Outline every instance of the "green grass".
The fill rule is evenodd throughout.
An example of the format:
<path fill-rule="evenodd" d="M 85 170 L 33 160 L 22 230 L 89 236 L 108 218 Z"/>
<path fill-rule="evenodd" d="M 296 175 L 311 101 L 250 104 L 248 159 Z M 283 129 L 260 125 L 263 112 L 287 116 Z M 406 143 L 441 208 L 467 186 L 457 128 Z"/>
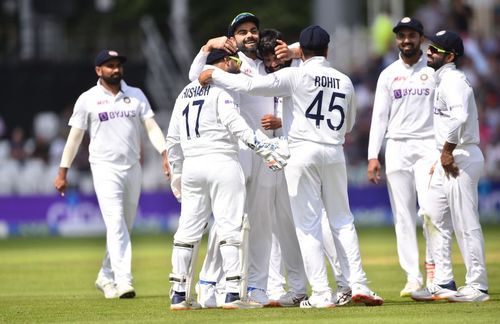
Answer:
<path fill-rule="evenodd" d="M 274 308 L 244 311 L 207 310 L 179 312 L 170 312 L 168 294 L 169 288 L 168 275 L 170 271 L 171 236 L 133 236 L 133 268 L 135 286 L 138 296 L 131 300 L 107 300 L 94 288 L 93 284 L 103 255 L 105 242 L 104 238 L 16 238 L 0 241 L 0 323 L 30 323 L 45 322 L 88 323 L 131 322 L 135 323 L 168 322 L 183 323 L 204 322 L 217 323 L 270 322 L 379 323 L 500 323 L 500 227 L 484 226 L 486 245 L 487 268 L 489 277 L 491 301 L 480 304 L 460 304 L 443 302 L 419 303 L 399 297 L 399 291 L 405 283 L 405 277 L 399 267 L 396 254 L 395 236 L 392 228 L 358 228 L 364 267 L 371 282 L 371 288 L 386 299 L 382 307 L 347 306 L 330 309 L 284 309 Z M 454 249 L 454 268 L 457 284 L 463 285 L 465 270 L 456 243 Z M 200 266 L 202 257 L 200 252 Z"/>

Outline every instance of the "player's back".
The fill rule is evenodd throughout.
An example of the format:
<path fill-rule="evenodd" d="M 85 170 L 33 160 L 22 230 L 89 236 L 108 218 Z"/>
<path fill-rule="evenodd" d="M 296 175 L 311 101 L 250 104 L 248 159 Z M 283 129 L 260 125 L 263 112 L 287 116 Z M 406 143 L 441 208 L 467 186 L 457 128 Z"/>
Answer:
<path fill-rule="evenodd" d="M 351 80 L 344 74 L 331 67 L 324 57 L 314 57 L 306 61 L 300 68 L 289 68 L 295 70 L 295 83 L 293 95 L 285 99 L 285 106 L 293 104 L 293 110 L 284 108 L 284 119 L 290 141 L 311 141 L 323 144 L 339 145 L 344 143 L 345 134 L 351 130 L 353 125 L 355 116 L 354 89 Z M 286 101 L 293 101 L 288 103 Z"/>
<path fill-rule="evenodd" d="M 181 92 L 177 99 L 172 116 L 175 120 L 178 130 L 181 146 L 185 157 L 203 155 L 213 153 L 237 153 L 238 149 L 237 139 L 226 127 L 220 120 L 219 109 L 229 109 L 238 110 L 238 104 L 233 95 L 222 89 L 216 86 L 210 85 L 202 87 L 197 80 L 187 85 Z"/>

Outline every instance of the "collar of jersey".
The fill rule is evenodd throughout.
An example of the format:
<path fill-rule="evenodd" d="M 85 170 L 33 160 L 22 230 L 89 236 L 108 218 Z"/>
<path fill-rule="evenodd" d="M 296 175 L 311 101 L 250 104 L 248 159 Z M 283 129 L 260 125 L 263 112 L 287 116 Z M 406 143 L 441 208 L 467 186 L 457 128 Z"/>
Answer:
<path fill-rule="evenodd" d="M 301 65 L 320 65 L 330 67 L 330 64 L 325 57 L 321 56 L 314 56 L 302 62 Z"/>
<path fill-rule="evenodd" d="M 435 72 L 435 79 L 438 84 L 441 81 L 442 77 L 447 71 L 456 69 L 455 63 L 451 62 L 444 65 Z"/>

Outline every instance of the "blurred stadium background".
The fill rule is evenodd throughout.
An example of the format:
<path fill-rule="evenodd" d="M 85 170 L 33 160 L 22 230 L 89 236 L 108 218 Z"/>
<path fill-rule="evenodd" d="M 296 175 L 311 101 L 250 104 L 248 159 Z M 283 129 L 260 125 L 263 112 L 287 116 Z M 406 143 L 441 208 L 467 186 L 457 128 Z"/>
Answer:
<path fill-rule="evenodd" d="M 496 0 L 432 0 L 428 1 L 392 0 L 310 0 L 258 0 L 246 3 L 221 1 L 155 0 L 132 1 L 120 0 L 0 0 L 0 86 L 3 106 L 0 111 L 0 237 L 39 235 L 99 235 L 105 232 L 94 194 L 89 170 L 87 146 L 84 142 L 70 172 L 71 190 L 64 198 L 58 196 L 52 186 L 68 131 L 67 123 L 77 96 L 97 82 L 93 67 L 93 56 L 102 48 L 117 49 L 129 58 L 125 68 L 125 79 L 130 84 L 144 89 L 157 115 L 157 121 L 166 133 L 172 107 L 178 92 L 188 81 L 187 74 L 192 59 L 207 39 L 225 34 L 230 21 L 238 12 L 251 11 L 261 19 L 261 28 L 276 28 L 285 33 L 287 43 L 295 42 L 302 28 L 313 23 L 321 25 L 331 33 L 330 58 L 332 65 L 351 76 L 356 88 L 359 108 L 357 124 L 345 145 L 348 162 L 351 204 L 357 223 L 361 225 L 391 225 L 392 218 L 385 186 L 369 186 L 366 180 L 366 153 L 375 85 L 380 71 L 398 57 L 391 27 L 403 16 L 414 16 L 422 21 L 427 34 L 446 28 L 460 32 L 465 42 L 466 55 L 459 63 L 473 85 L 480 114 L 481 146 L 486 158 L 486 167 L 479 187 L 481 219 L 483 223 L 500 223 L 500 62 L 500 2 Z M 179 206 L 170 193 L 168 184 L 162 176 L 160 160 L 149 142 L 145 139 L 143 154 L 143 189 L 136 231 L 161 232 L 175 230 Z"/>

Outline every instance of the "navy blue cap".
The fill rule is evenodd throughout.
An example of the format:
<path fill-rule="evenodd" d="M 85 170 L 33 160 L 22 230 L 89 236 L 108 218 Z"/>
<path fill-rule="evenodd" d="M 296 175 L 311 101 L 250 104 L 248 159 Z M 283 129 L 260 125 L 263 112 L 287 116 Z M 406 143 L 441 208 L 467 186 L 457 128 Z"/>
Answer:
<path fill-rule="evenodd" d="M 224 50 L 220 49 L 213 49 L 209 54 L 206 61 L 206 64 L 212 64 L 228 56 L 237 56 L 237 54 L 235 53 L 230 53 Z"/>
<path fill-rule="evenodd" d="M 441 30 L 434 35 L 430 36 L 426 36 L 430 41 L 433 44 L 442 49 L 453 53 L 458 56 L 462 56 L 464 53 L 464 49 L 463 42 L 460 36 L 456 33 L 452 31 Z"/>
<path fill-rule="evenodd" d="M 244 12 L 239 14 L 233 19 L 228 28 L 228 36 L 233 36 L 236 29 L 239 25 L 243 23 L 248 21 L 253 22 L 256 26 L 258 30 L 259 26 L 259 19 L 253 14 L 249 12 Z"/>
<path fill-rule="evenodd" d="M 112 50 L 104 49 L 99 52 L 96 56 L 95 61 L 95 66 L 100 66 L 106 62 L 112 59 L 119 59 L 123 64 L 127 60 L 125 56 L 121 55 L 116 51 Z"/>
<path fill-rule="evenodd" d="M 424 29 L 422 23 L 418 20 L 414 18 L 407 17 L 403 17 L 393 29 L 393 32 L 396 33 L 402 28 L 408 28 L 416 31 L 421 35 L 425 34 L 424 33 Z"/>
<path fill-rule="evenodd" d="M 304 49 L 313 50 L 319 50 L 328 48 L 328 45 L 330 41 L 330 37 L 328 33 L 321 27 L 316 25 L 312 25 L 303 29 L 300 35 L 299 39 L 300 47 Z"/>

